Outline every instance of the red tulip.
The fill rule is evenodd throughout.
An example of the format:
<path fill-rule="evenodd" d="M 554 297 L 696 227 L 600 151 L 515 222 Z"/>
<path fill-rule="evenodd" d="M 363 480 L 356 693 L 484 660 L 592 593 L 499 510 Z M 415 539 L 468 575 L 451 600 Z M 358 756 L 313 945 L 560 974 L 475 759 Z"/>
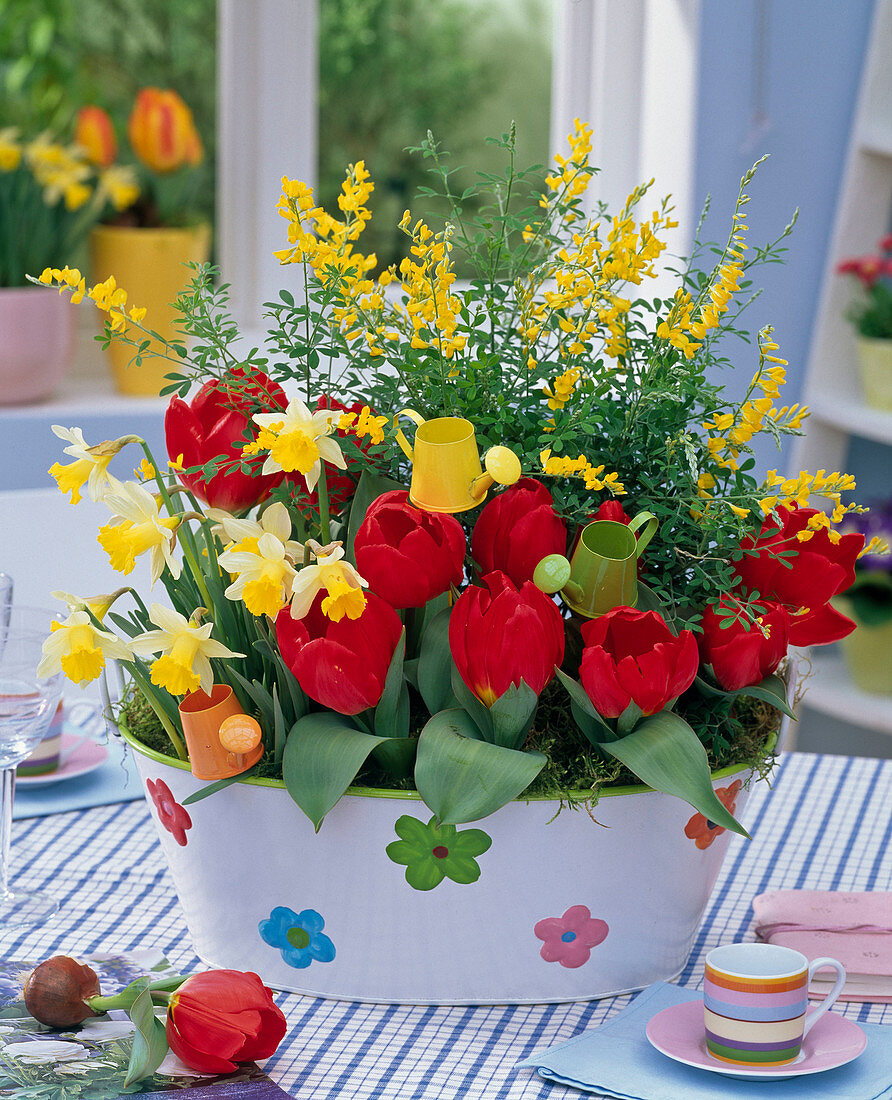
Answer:
<path fill-rule="evenodd" d="M 675 636 L 658 613 L 651 611 L 643 612 L 622 605 L 598 618 L 585 623 L 581 630 L 584 646 L 580 670 L 580 680 L 594 707 L 604 718 L 618 718 L 633 701 L 645 716 L 661 711 L 691 685 L 697 673 L 699 662 L 697 643 L 692 632 L 686 630 Z"/>
<path fill-rule="evenodd" d="M 237 1063 L 266 1058 L 273 1054 L 287 1031 L 287 1020 L 272 998 L 272 993 L 255 973 L 230 970 L 217 970 L 191 976 L 170 996 L 166 1028 L 168 1043 L 174 1054 L 189 1067 L 202 1073 L 223 1074 L 235 1071 Z"/>
<path fill-rule="evenodd" d="M 757 592 L 762 598 L 782 605 L 791 613 L 790 644 L 797 646 L 821 645 L 839 640 L 855 630 L 855 624 L 830 606 L 830 599 L 846 590 L 855 581 L 854 564 L 864 545 L 864 535 L 854 533 L 842 535 L 838 543 L 832 543 L 825 528 L 818 529 L 808 541 L 800 542 L 796 536 L 807 528 L 809 519 L 818 514 L 815 509 L 783 506 L 778 508 L 779 521 L 770 516 L 764 521 L 758 537 L 744 539 L 740 547 L 749 552 L 734 566 L 745 590 Z M 780 559 L 776 553 L 793 550 L 793 556 Z"/>
<path fill-rule="evenodd" d="M 531 478 L 522 478 L 512 486 L 492 498 L 482 510 L 475 524 L 471 542 L 471 554 L 482 576 L 497 570 L 505 573 L 517 587 L 532 579 L 537 564 L 545 556 L 565 553 L 567 537 L 565 525 L 555 511 L 550 491 L 541 483 Z"/>
<path fill-rule="evenodd" d="M 632 517 L 627 514 L 619 501 L 611 499 L 602 502 L 597 511 L 591 518 L 592 521 L 604 520 L 618 522 L 627 525 L 631 522 Z"/>
<path fill-rule="evenodd" d="M 323 706 L 345 715 L 356 714 L 377 704 L 383 692 L 390 662 L 401 635 L 402 623 L 390 604 L 374 594 L 367 594 L 366 608 L 358 619 L 343 618 L 335 623 L 321 612 L 322 593 L 304 618 L 295 620 L 286 607 L 276 618 L 276 634 L 280 652 L 306 694 Z"/>
<path fill-rule="evenodd" d="M 239 461 L 246 428 L 254 435 L 251 417 L 255 412 L 285 409 L 288 400 L 282 388 L 261 372 L 235 368 L 229 374 L 232 385 L 226 385 L 226 379 L 208 381 L 189 403 L 177 397 L 172 398 L 165 415 L 165 430 L 168 455 L 175 462 L 181 454 L 184 468 L 200 466 L 220 455 L 230 455 L 235 463 Z M 263 500 L 282 479 L 282 474 L 261 476 L 259 472 L 265 456 L 257 456 L 247 460 L 258 473 L 246 474 L 237 469 L 223 470 L 207 480 L 200 474 L 179 473 L 179 480 L 208 505 L 235 512 L 246 509 Z"/>
<path fill-rule="evenodd" d="M 89 161 L 96 166 L 104 168 L 109 167 L 115 159 L 117 151 L 117 143 L 113 123 L 107 112 L 99 106 L 85 106 L 78 111 L 75 120 L 74 142 L 84 150 Z"/>
<path fill-rule="evenodd" d="M 385 493 L 372 502 L 357 532 L 354 547 L 357 569 L 368 582 L 371 589 L 395 608 L 420 607 L 462 580 L 466 544 L 463 528 L 453 516 L 424 511 L 410 504 L 407 491 L 394 490 Z"/>
<path fill-rule="evenodd" d="M 330 509 L 334 511 L 341 509 L 354 495 L 364 464 L 358 456 L 353 442 L 349 442 L 342 447 L 347 469 L 342 471 L 328 463 L 325 468 Z M 297 506 L 303 510 L 319 512 L 318 491 L 308 492 L 303 474 L 287 475 L 286 480 L 292 487 L 292 495 Z M 361 413 L 365 403 L 356 401 L 347 406 L 336 398 L 324 394 L 317 400 L 316 410 L 329 408 L 344 412 Z M 358 442 L 363 452 L 367 453 L 372 441 L 367 437 Z M 337 429 L 335 434 L 342 439 L 355 438 L 349 431 Z"/>
<path fill-rule="evenodd" d="M 714 606 L 706 607 L 701 624 L 704 632 L 697 637 L 703 662 L 711 665 L 719 685 L 727 691 L 733 691 L 756 684 L 775 671 L 786 654 L 789 643 L 790 619 L 788 612 L 779 604 L 765 601 L 766 611 L 748 631 L 742 618 L 723 618 L 719 611 L 734 612 L 740 605 L 734 597 L 726 595 Z M 730 624 L 723 627 L 723 621 Z"/>
<path fill-rule="evenodd" d="M 564 655 L 564 625 L 560 612 L 554 602 L 529 580 L 517 588 L 503 572 L 495 571 L 482 578 L 486 588 L 469 586 L 457 600 L 449 619 L 449 640 L 452 657 L 465 684 L 489 707 L 512 685 L 519 685 L 521 679 L 538 695 L 553 676 Z"/>

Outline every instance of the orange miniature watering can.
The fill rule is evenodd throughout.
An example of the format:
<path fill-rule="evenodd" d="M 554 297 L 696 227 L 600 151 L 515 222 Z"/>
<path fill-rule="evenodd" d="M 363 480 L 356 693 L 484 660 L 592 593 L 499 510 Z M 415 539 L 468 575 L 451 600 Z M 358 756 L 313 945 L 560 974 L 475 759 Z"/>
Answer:
<path fill-rule="evenodd" d="M 397 442 L 412 464 L 412 475 L 409 496 L 412 503 L 423 510 L 444 513 L 455 513 L 469 510 L 482 503 L 493 484 L 512 485 L 521 477 L 520 460 L 508 447 L 494 445 L 484 456 L 485 473 L 481 463 L 473 423 L 461 417 L 442 417 L 426 421 L 416 410 L 404 409 L 394 417 L 394 427 L 398 427 L 399 416 L 408 416 L 417 426 L 413 447 L 400 428 L 396 434 Z"/>
<path fill-rule="evenodd" d="M 254 723 L 243 711 L 230 686 L 215 684 L 209 696 L 201 689 L 187 694 L 178 707 L 189 754 L 192 774 L 197 778 L 205 780 L 217 780 L 238 775 L 252 767 L 261 757 L 263 749 L 260 739 L 250 748 L 250 739 L 226 737 L 221 741 L 221 727 L 232 729 L 233 719 L 239 716 L 247 723 Z M 233 752 L 224 742 L 234 745 L 246 751 Z"/>

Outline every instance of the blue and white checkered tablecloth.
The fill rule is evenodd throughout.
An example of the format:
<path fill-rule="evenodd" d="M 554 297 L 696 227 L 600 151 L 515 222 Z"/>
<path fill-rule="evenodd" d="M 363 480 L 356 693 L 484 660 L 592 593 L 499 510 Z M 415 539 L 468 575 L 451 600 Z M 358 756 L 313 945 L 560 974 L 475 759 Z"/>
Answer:
<path fill-rule="evenodd" d="M 606 1020 L 629 1002 L 628 996 L 570 1005 L 459 1007 L 365 1005 L 281 994 L 276 998 L 289 1020 L 290 1032 L 265 1069 L 288 1093 L 303 1100 L 453 1100 L 580 1097 L 577 1092 L 512 1069 L 530 1053 L 568 1039 Z M 752 938 L 750 899 L 767 889 L 796 888 L 855 890 L 892 890 L 892 761 L 790 753 L 775 772 L 771 790 L 758 783 L 743 815 L 753 841 L 734 837 L 681 984 L 698 986 L 706 952 L 721 942 Z M 136 801 L 20 821 L 14 827 L 12 870 L 20 884 L 49 889 L 62 903 L 60 914 L 44 927 L 21 935 L 5 934 L 0 946 L 6 958 L 43 958 L 55 953 L 80 954 L 159 947 L 182 972 L 203 967 L 192 951 L 183 918 L 146 805 Z M 892 1023 L 892 1006 L 849 1004 L 840 1010 L 855 1020 Z"/>

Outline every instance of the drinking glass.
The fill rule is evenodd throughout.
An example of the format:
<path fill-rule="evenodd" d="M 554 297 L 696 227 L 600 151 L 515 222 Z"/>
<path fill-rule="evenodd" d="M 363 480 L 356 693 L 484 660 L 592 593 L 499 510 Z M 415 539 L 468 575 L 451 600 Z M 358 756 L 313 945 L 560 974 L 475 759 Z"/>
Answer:
<path fill-rule="evenodd" d="M 63 673 L 41 678 L 37 671 L 42 658 L 42 646 L 55 617 L 54 612 L 32 608 L 20 608 L 13 605 L 5 622 L 0 618 L 0 931 L 40 923 L 56 911 L 58 904 L 51 896 L 38 892 L 21 890 L 9 891 L 8 872 L 16 766 L 36 748 L 45 734 L 61 697 Z"/>

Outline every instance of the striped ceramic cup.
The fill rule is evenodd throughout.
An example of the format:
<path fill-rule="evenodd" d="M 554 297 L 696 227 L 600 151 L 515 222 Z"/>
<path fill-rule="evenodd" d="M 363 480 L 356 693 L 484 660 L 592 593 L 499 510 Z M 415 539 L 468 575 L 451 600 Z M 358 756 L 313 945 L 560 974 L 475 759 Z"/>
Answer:
<path fill-rule="evenodd" d="M 744 1065 L 776 1066 L 794 1062 L 799 1055 L 803 1037 L 836 1000 L 847 980 L 842 964 L 831 958 L 819 958 L 810 963 L 804 955 L 790 948 L 755 942 L 724 945 L 713 950 L 707 955 L 704 994 L 706 1043 L 709 1054 L 720 1061 Z M 813 973 L 824 967 L 833 967 L 838 975 L 831 992 L 818 1007 L 807 1013 L 807 988 Z"/>

